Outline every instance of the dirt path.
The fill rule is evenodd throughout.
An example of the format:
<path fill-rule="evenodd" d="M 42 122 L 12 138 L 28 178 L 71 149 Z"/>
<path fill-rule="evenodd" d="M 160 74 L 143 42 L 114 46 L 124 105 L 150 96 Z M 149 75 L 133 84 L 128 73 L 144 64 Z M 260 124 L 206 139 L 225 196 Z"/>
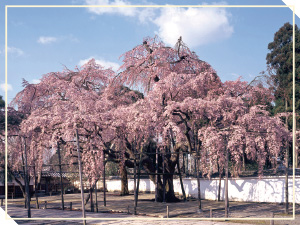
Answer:
<path fill-rule="evenodd" d="M 88 225 L 111 225 L 109 224 L 118 225 L 172 225 L 176 224 L 181 225 L 227 225 L 233 223 L 225 222 L 218 222 L 194 220 L 163 219 L 150 217 L 129 215 L 128 214 L 120 213 L 115 214 L 109 213 L 94 213 L 88 212 L 86 216 Z M 31 225 L 75 225 L 84 223 L 81 219 L 75 220 L 74 219 L 68 220 L 60 219 L 56 220 L 52 219 L 47 220 L 43 219 L 37 220 L 17 220 L 14 218 L 21 218 L 26 217 L 27 213 L 26 209 L 18 207 L 14 207 L 10 209 L 9 214 L 18 224 Z M 37 218 L 77 218 L 81 216 L 81 212 L 75 211 L 65 211 L 53 209 L 38 209 L 40 210 L 34 209 L 32 211 L 32 217 Z M 107 218 L 107 220 L 99 219 L 94 218 Z"/>
<path fill-rule="evenodd" d="M 125 196 L 120 196 L 114 193 L 108 193 L 107 198 L 107 205 L 103 207 L 103 194 L 98 193 L 98 213 L 90 212 L 90 204 L 86 205 L 87 215 L 93 218 L 108 218 L 122 218 L 122 220 L 112 220 L 112 224 L 188 224 L 255 224 L 270 224 L 270 220 L 249 220 L 255 218 L 270 218 L 272 212 L 276 218 L 281 218 L 281 220 L 275 220 L 275 224 L 289 224 L 300 225 L 300 208 L 298 204 L 296 207 L 296 220 L 291 220 L 292 215 L 284 215 L 284 206 L 279 204 L 261 203 L 230 202 L 230 218 L 244 218 L 241 220 L 235 220 L 226 221 L 222 220 L 214 221 L 202 221 L 205 220 L 210 220 L 210 209 L 212 209 L 213 218 L 224 218 L 224 202 L 220 202 L 207 200 L 202 200 L 202 212 L 198 211 L 198 200 L 190 200 L 186 202 L 170 203 L 157 203 L 153 202 L 154 194 L 139 194 L 139 200 L 137 210 L 137 215 L 133 215 L 133 207 L 134 199 L 133 195 Z M 61 203 L 59 195 L 53 196 L 39 197 L 40 204 L 40 208 L 44 208 L 45 200 L 47 203 L 47 209 L 32 209 L 32 217 L 48 218 L 54 216 L 60 216 L 64 218 L 68 217 L 73 218 L 81 218 L 81 209 L 80 194 L 69 194 L 64 195 L 65 203 L 65 211 L 59 210 Z M 27 213 L 24 207 L 24 199 L 16 199 L 8 201 L 8 213 L 16 217 L 26 217 Z M 82 220 L 70 221 L 59 220 L 59 222 L 52 220 L 46 220 L 44 224 L 81 224 Z M 107 221 L 99 220 L 88 220 L 92 224 L 109 224 L 111 220 Z M 169 220 L 165 219 L 167 216 L 167 206 L 169 210 Z M 34 197 L 30 206 L 35 207 Z M 73 211 L 70 211 L 70 202 L 72 202 Z M 18 221 L 19 224 L 24 224 L 28 221 Z M 128 219 L 129 217 L 135 220 Z M 140 219 L 147 218 L 148 220 Z"/>

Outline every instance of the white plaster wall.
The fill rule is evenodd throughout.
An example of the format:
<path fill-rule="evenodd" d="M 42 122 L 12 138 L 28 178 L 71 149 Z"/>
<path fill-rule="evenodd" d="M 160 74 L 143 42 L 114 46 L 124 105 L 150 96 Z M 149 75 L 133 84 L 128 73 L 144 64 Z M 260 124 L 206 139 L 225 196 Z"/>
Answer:
<path fill-rule="evenodd" d="M 229 180 L 229 199 L 233 201 L 265 202 L 273 202 L 280 203 L 284 202 L 284 194 L 285 184 L 284 186 L 285 178 L 283 177 L 266 177 L 261 179 L 253 178 L 233 179 Z M 201 198 L 212 200 L 217 200 L 218 188 L 219 179 L 201 179 L 200 182 Z M 184 187 L 187 196 L 197 197 L 197 179 L 183 179 Z M 148 192 L 155 192 L 155 186 L 153 182 L 148 179 L 140 179 L 139 191 Z M 106 186 L 108 191 L 120 191 L 121 187 L 121 180 L 106 180 Z M 300 204 L 300 177 L 295 177 L 295 202 Z M 289 180 L 289 198 L 290 202 L 293 202 L 293 182 L 292 177 Z M 182 195 L 182 193 L 179 179 L 174 179 L 174 191 Z M 128 179 L 128 187 L 132 192 L 134 186 L 133 179 Z M 221 186 L 221 199 L 224 200 L 224 182 L 222 179 Z"/>

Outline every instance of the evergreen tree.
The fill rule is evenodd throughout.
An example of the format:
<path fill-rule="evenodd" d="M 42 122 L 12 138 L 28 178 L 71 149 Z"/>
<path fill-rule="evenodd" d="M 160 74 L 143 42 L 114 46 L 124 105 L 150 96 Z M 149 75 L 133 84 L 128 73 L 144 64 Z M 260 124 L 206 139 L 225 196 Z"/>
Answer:
<path fill-rule="evenodd" d="M 274 34 L 274 40 L 267 46 L 271 53 L 268 53 L 266 58 L 268 67 L 268 71 L 271 79 L 273 83 L 273 87 L 275 95 L 275 105 L 272 113 L 274 114 L 287 111 L 292 113 L 293 109 L 292 107 L 293 95 L 293 27 L 290 23 L 286 23 Z M 296 93 L 295 101 L 295 105 L 296 113 L 300 114 L 300 32 L 296 24 L 295 27 L 295 95 Z M 289 121 L 289 128 L 292 129 L 292 118 Z M 287 101 L 287 109 L 285 109 L 285 101 Z M 299 118 L 297 121 L 299 122 Z"/>
<path fill-rule="evenodd" d="M 272 81 L 272 86 L 275 96 L 275 103 L 272 114 L 275 114 L 283 112 L 293 112 L 293 41 L 295 41 L 295 110 L 298 115 L 300 112 L 300 74 L 299 76 L 300 68 L 300 32 L 297 26 L 295 24 L 295 40 L 293 40 L 293 25 L 286 23 L 275 33 L 273 42 L 269 43 L 268 48 L 270 51 L 266 58 L 268 66 L 268 71 L 270 75 L 270 81 Z M 291 162 L 292 151 L 291 146 L 287 142 L 286 146 L 285 161 L 286 172 L 285 173 L 285 211 L 287 214 L 289 210 L 288 187 L 288 174 L 289 162 Z M 287 117 L 286 115 L 285 120 L 286 127 L 290 130 L 292 129 L 292 117 Z M 298 164 L 298 154 L 296 154 L 296 168 Z M 296 123 L 299 128 L 299 117 L 297 117 Z"/>
<path fill-rule="evenodd" d="M 5 101 L 4 101 L 2 96 L 0 94 L 0 108 L 4 108 L 5 106 Z"/>

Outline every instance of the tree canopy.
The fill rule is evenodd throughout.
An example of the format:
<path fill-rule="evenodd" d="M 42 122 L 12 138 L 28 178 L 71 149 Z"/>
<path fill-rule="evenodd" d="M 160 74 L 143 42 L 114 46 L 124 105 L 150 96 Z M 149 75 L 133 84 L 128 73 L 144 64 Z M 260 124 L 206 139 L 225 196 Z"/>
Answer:
<path fill-rule="evenodd" d="M 42 163 L 42 156 L 50 150 L 56 149 L 59 144 L 65 145 L 67 155 L 72 157 L 75 150 L 75 130 L 79 130 L 80 144 L 84 172 L 93 184 L 103 173 L 103 163 L 104 153 L 110 159 L 123 164 L 128 167 L 133 167 L 134 158 L 149 174 L 150 179 L 154 181 L 156 150 L 161 154 L 158 160 L 159 172 L 165 171 L 167 202 L 176 200 L 173 188 L 173 174 L 179 162 L 180 153 L 187 152 L 201 159 L 201 170 L 208 175 L 212 173 L 210 169 L 224 169 L 225 155 L 228 150 L 235 173 L 239 173 L 243 156 L 258 161 L 260 174 L 268 158 L 276 167 L 276 159 L 280 154 L 284 145 L 290 136 L 279 117 L 270 115 L 264 108 L 275 99 L 269 89 L 239 80 L 222 82 L 214 69 L 207 63 L 203 61 L 183 43 L 180 36 L 175 48 L 165 46 L 157 37 L 145 38 L 141 44 L 122 55 L 123 64 L 118 73 L 98 65 L 93 59 L 73 71 L 65 68 L 62 72 L 52 72 L 43 76 L 39 84 L 30 84 L 24 80 L 24 90 L 18 93 L 12 104 L 25 116 L 20 127 L 20 134 L 26 135 L 29 149 L 29 164 L 38 160 Z M 159 175 L 159 199 L 162 200 L 163 178 Z"/>
<path fill-rule="evenodd" d="M 290 113 L 292 110 L 293 88 L 293 26 L 289 23 L 285 23 L 274 35 L 274 40 L 268 44 L 268 49 L 271 51 L 267 54 L 266 61 L 267 59 L 268 70 L 271 79 L 273 83 L 272 85 L 274 90 L 275 100 L 275 106 L 273 110 L 275 114 L 281 112 L 285 112 L 285 100 L 287 100 L 287 109 Z M 295 91 L 296 95 L 295 100 L 296 106 L 296 110 L 299 114 L 300 108 L 300 33 L 299 29 L 297 25 L 295 25 Z"/>

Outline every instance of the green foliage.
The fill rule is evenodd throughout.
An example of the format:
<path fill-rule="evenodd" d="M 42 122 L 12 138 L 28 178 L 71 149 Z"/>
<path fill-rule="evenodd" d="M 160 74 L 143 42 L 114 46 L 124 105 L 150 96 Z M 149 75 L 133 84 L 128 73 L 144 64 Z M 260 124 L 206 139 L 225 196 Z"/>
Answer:
<path fill-rule="evenodd" d="M 111 162 L 107 162 L 106 165 L 106 176 L 116 176 L 120 175 L 119 172 L 119 167 L 117 163 Z"/>
<path fill-rule="evenodd" d="M 18 127 L 22 121 L 24 117 L 23 114 L 11 108 L 8 108 L 7 121 L 8 125 L 8 129 L 15 127 Z M 5 102 L 2 98 L 2 96 L 0 96 L 0 132 L 3 132 L 5 129 Z"/>
<path fill-rule="evenodd" d="M 0 108 L 4 108 L 5 106 L 5 101 L 4 101 L 2 96 L 0 94 Z"/>
<path fill-rule="evenodd" d="M 270 76 L 272 80 L 275 97 L 275 105 L 272 110 L 272 113 L 275 114 L 286 111 L 285 108 L 285 100 L 287 100 L 287 112 L 293 112 L 293 107 L 292 103 L 293 99 L 293 27 L 290 23 L 286 23 L 274 34 L 274 40 L 267 46 L 271 53 L 268 53 L 266 58 L 269 70 Z M 297 113 L 300 114 L 300 31 L 295 24 L 295 96 L 295 108 Z M 289 126 L 291 129 L 292 121 L 290 118 L 289 122 Z"/>

